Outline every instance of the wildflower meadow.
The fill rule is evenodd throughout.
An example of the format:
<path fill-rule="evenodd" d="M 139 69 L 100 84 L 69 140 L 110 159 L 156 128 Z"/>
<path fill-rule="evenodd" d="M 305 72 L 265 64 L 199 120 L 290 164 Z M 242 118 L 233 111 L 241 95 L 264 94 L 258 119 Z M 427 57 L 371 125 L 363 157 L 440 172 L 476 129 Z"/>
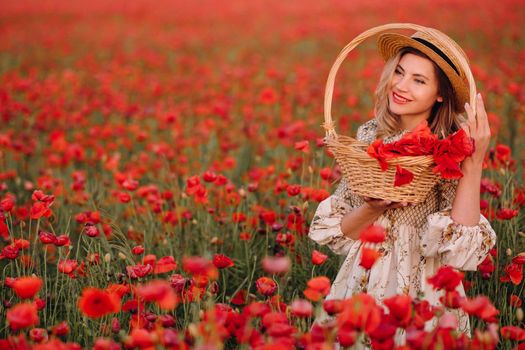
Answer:
<path fill-rule="evenodd" d="M 523 299 L 525 252 L 525 188 L 523 183 L 525 116 L 525 4 L 521 0 L 279 1 L 145 0 L 113 1 L 5 0 L 0 7 L 0 349 L 333 349 L 336 342 L 348 349 L 364 338 L 375 349 L 525 349 Z M 318 205 L 334 191 L 342 174 L 323 142 L 323 100 L 328 72 L 340 50 L 359 33 L 374 26 L 394 22 L 409 22 L 438 28 L 459 42 L 467 53 L 477 86 L 485 101 L 493 135 L 481 183 L 481 209 L 497 233 L 497 244 L 475 272 L 443 267 L 429 282 L 443 292 L 442 305 L 430 305 L 426 299 L 400 295 L 385 300 L 385 308 L 365 293 L 348 299 L 324 301 L 343 258 L 308 239 L 309 224 Z M 373 117 L 374 90 L 384 63 L 371 39 L 350 54 L 338 73 L 333 101 L 333 114 L 339 134 L 355 135 L 358 126 Z M 445 310 L 462 308 L 471 316 L 471 336 L 456 331 L 457 320 Z M 378 243 L 386 233 L 371 227 L 360 239 Z M 322 309 L 334 319 L 325 327 L 313 322 Z M 378 255 L 373 250 L 361 263 L 370 269 Z M 407 334 L 405 344 L 394 344 L 395 332 Z M 424 330 L 426 320 L 439 319 L 433 331 Z M 468 297 L 460 297 L 455 288 L 462 280 Z"/>

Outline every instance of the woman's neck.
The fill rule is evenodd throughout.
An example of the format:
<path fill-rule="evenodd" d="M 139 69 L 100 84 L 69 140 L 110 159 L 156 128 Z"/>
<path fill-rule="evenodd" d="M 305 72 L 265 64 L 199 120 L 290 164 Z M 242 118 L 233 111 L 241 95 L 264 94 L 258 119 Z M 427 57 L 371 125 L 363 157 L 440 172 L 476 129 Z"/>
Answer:
<path fill-rule="evenodd" d="M 404 130 L 411 131 L 418 125 L 423 121 L 428 119 L 428 117 L 423 115 L 421 116 L 400 116 L 399 121 L 399 126 L 401 130 Z"/>

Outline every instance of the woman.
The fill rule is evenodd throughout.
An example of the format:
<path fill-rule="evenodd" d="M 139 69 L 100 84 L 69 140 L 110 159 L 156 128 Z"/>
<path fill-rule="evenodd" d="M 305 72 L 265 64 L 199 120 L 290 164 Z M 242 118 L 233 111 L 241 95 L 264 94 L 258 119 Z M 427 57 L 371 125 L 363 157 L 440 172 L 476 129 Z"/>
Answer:
<path fill-rule="evenodd" d="M 480 183 L 483 159 L 489 144 L 490 130 L 482 99 L 478 93 L 475 112 L 468 103 L 469 92 L 464 73 L 452 55 L 447 55 L 446 47 L 424 33 L 418 32 L 411 37 L 390 33 L 381 35 L 378 40 L 378 47 L 386 63 L 376 91 L 375 118 L 359 127 L 356 139 L 369 143 L 380 137 L 387 143 L 398 140 L 425 119 L 433 132 L 442 138 L 462 127 L 474 141 L 475 151 L 460 165 L 464 176 L 459 180 L 440 180 L 422 203 L 415 205 L 361 197 L 352 193 L 343 179 L 333 195 L 320 203 L 310 226 L 309 237 L 321 245 L 326 245 L 336 253 L 347 256 L 332 286 L 328 299 L 344 299 L 363 291 L 375 297 L 378 302 L 396 294 L 408 294 L 414 298 L 424 295 L 424 299 L 437 306 L 442 292 L 433 290 L 426 279 L 434 275 L 440 266 L 448 265 L 461 270 L 475 270 L 495 244 L 496 236 L 488 221 L 480 213 Z M 383 226 L 387 232 L 387 239 L 376 248 L 383 254 L 368 271 L 360 266 L 361 254 L 360 232 L 372 223 Z M 460 310 L 454 310 L 462 332 L 470 332 L 468 317 Z M 461 284 L 457 289 L 461 295 L 465 295 Z M 462 111 L 469 117 L 462 123 Z"/>

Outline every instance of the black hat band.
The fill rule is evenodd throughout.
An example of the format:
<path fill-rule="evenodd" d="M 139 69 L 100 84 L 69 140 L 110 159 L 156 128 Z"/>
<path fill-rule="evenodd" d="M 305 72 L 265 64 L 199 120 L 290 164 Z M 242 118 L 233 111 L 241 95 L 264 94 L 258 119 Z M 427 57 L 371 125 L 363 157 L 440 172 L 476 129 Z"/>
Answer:
<path fill-rule="evenodd" d="M 460 75 L 458 70 L 449 58 L 449 57 L 444 54 L 440 49 L 431 43 L 423 39 L 419 38 L 411 38 L 417 41 L 431 49 L 446 61 L 454 70 L 457 74 L 458 76 Z"/>

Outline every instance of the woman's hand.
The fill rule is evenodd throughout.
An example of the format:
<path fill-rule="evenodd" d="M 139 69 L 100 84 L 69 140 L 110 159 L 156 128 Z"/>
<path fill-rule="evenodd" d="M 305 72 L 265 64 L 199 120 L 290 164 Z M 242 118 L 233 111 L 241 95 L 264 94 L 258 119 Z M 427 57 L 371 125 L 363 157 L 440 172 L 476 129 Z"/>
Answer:
<path fill-rule="evenodd" d="M 481 167 L 487 150 L 489 145 L 491 133 L 485 108 L 481 95 L 478 93 L 476 100 L 476 113 L 472 108 L 469 103 L 465 103 L 465 110 L 467 114 L 468 120 L 461 126 L 465 131 L 474 141 L 474 152 L 470 157 L 466 159 L 467 163 L 473 163 L 473 165 Z"/>
<path fill-rule="evenodd" d="M 341 230 L 345 236 L 355 240 L 359 239 L 362 230 L 372 224 L 385 210 L 408 205 L 408 203 L 393 202 L 380 199 L 375 199 L 367 197 L 363 197 L 365 203 L 354 210 L 351 211 L 344 216 L 341 221 Z"/>
<path fill-rule="evenodd" d="M 373 198 L 367 197 L 362 197 L 365 202 L 364 206 L 369 210 L 375 212 L 382 213 L 387 210 L 390 209 L 402 207 L 405 207 L 409 204 L 406 202 L 394 202 L 387 200 Z"/>

